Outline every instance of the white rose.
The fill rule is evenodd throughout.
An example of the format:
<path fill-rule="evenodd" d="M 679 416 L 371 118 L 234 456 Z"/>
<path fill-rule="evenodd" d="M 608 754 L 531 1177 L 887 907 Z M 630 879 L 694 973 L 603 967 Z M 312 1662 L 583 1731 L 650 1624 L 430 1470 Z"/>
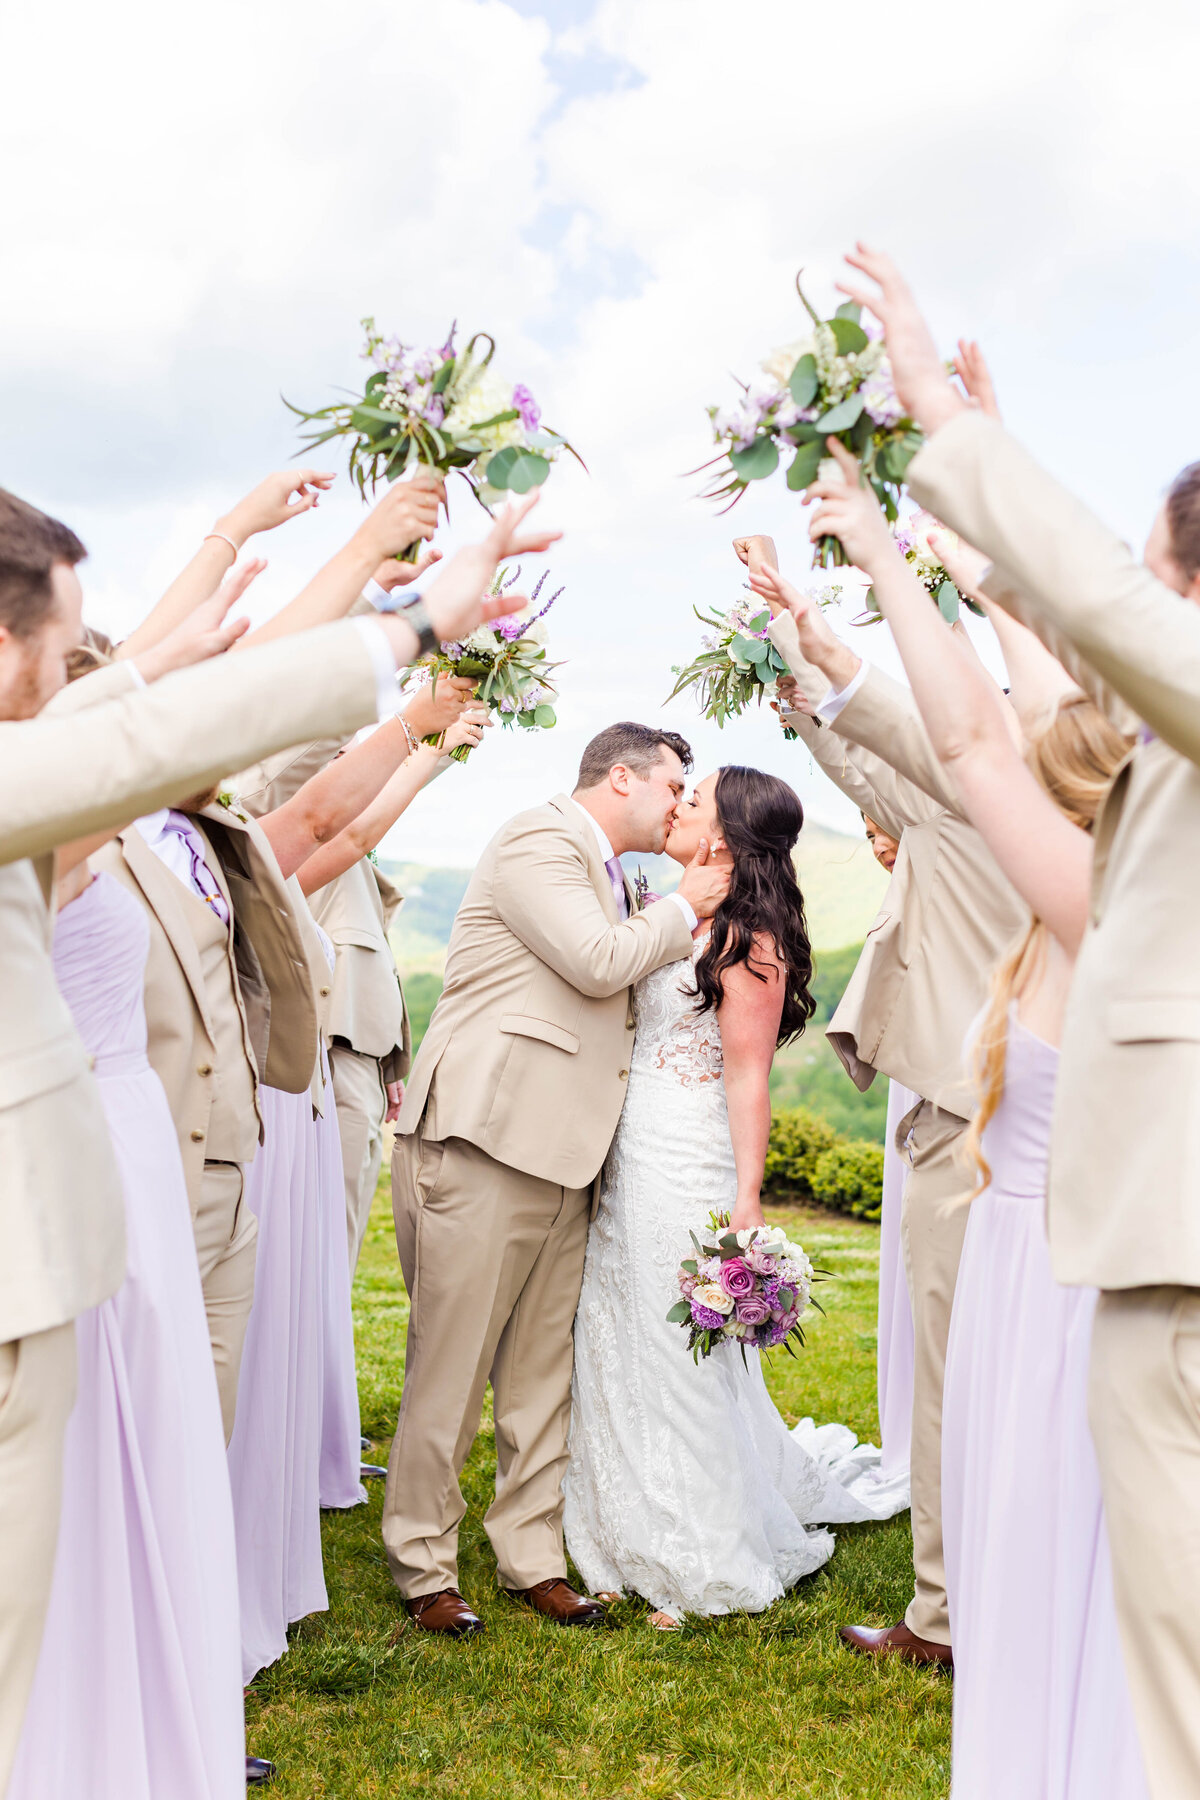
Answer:
<path fill-rule="evenodd" d="M 454 439 L 475 436 L 480 437 L 488 451 L 494 452 L 508 445 L 525 443 L 524 428 L 519 417 L 486 428 L 480 433 L 476 428 L 496 415 L 512 409 L 512 386 L 489 367 L 479 371 L 475 379 L 458 394 L 444 421 L 444 432 Z"/>
<path fill-rule="evenodd" d="M 801 356 L 813 352 L 813 339 L 811 334 L 805 338 L 775 349 L 760 364 L 761 369 L 781 387 L 786 387 L 797 362 Z"/>
<path fill-rule="evenodd" d="M 698 1304 L 723 1315 L 728 1315 L 733 1311 L 734 1301 L 715 1281 L 696 1286 L 693 1292 L 692 1299 Z"/>

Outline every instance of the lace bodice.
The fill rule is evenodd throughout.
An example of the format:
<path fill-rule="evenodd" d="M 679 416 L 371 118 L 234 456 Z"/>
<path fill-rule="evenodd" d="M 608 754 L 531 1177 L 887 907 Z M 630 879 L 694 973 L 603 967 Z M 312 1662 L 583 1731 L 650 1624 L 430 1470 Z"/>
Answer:
<path fill-rule="evenodd" d="M 685 1087 L 720 1086 L 723 1076 L 723 1055 L 719 1025 L 713 1010 L 697 1011 L 694 968 L 707 943 L 707 938 L 695 943 L 691 958 L 659 967 L 636 984 L 634 999 L 636 1033 L 630 1074 L 668 1076 Z"/>

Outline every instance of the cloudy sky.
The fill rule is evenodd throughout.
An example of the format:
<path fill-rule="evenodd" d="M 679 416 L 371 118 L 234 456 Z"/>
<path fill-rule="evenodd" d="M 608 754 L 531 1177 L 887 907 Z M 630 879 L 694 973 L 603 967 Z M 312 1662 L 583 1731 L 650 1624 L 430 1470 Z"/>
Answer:
<path fill-rule="evenodd" d="M 986 343 L 1010 424 L 1055 472 L 1139 543 L 1165 481 L 1200 449 L 1196 422 L 1200 13 L 1187 3 L 1020 0 L 986 10 L 938 0 L 836 7 L 804 0 L 528 0 L 212 0 L 201 10 L 136 0 L 37 8 L 3 0 L 0 220 L 0 481 L 68 519 L 85 536 L 90 616 L 118 632 L 145 610 L 218 513 L 297 446 L 281 395 L 315 406 L 360 376 L 358 318 L 369 312 L 408 341 L 439 341 L 450 318 L 496 335 L 502 369 L 529 385 L 590 466 L 555 470 L 542 505 L 569 533 L 555 556 L 554 654 L 566 657 L 559 729 L 536 738 L 494 732 L 471 768 L 453 771 L 414 807 L 388 846 L 403 857 L 469 864 L 499 816 L 568 784 L 585 738 L 618 715 L 660 719 L 692 733 L 701 770 L 734 759 L 786 773 L 818 818 L 848 824 L 845 806 L 763 714 L 717 734 L 684 702 L 660 706 L 699 632 L 690 605 L 731 603 L 740 583 L 728 543 L 735 529 L 773 531 L 787 567 L 806 572 L 802 516 L 780 481 L 752 492 L 729 521 L 704 506 L 686 473 L 708 455 L 706 407 L 801 325 L 791 280 L 802 263 L 815 299 L 830 300 L 841 249 L 861 235 L 901 258 L 948 348 L 963 331 Z M 351 530 L 358 510 L 343 472 L 336 499 L 268 540 L 257 609 L 274 609 Z M 446 542 L 482 520 L 463 488 Z M 881 627 L 854 640 L 889 662 Z"/>

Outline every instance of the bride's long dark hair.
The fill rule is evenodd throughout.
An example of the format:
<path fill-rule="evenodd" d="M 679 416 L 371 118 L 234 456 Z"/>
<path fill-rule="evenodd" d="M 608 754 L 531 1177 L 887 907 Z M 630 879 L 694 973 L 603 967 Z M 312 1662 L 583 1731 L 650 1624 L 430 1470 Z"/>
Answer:
<path fill-rule="evenodd" d="M 721 833 L 734 861 L 728 894 L 715 914 L 710 939 L 696 966 L 698 1010 L 717 1009 L 724 997 L 723 975 L 740 962 L 758 979 L 767 982 L 767 969 L 754 963 L 754 940 L 757 933 L 771 942 L 783 967 L 784 1001 L 777 1042 L 781 1045 L 800 1035 L 816 1008 L 810 989 L 813 967 L 803 899 L 791 855 L 804 821 L 803 807 L 794 791 L 783 780 L 749 767 L 727 766 L 720 769 L 714 791 L 714 803 Z"/>

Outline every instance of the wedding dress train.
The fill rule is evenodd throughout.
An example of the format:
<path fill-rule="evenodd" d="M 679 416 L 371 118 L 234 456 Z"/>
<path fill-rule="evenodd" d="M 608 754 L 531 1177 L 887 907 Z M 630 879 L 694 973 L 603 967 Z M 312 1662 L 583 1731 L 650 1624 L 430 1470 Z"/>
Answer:
<path fill-rule="evenodd" d="M 603 1176 L 600 1204 L 590 1230 L 575 1335 L 569 1462 L 564 1486 L 567 1548 L 591 1591 L 632 1591 L 671 1615 L 761 1611 L 829 1559 L 835 1546 L 830 1524 L 890 1517 L 908 1505 L 907 1478 L 881 1479 L 878 1452 L 841 1425 L 785 1424 L 766 1389 L 758 1355 L 723 1346 L 697 1365 L 690 1358 L 682 1329 L 666 1321 L 691 1229 L 702 1229 L 710 1211 L 733 1206 L 736 1178 L 723 1081 L 720 1032 L 713 1012 L 696 1012 L 693 976 L 694 958 L 651 972 L 635 989 L 637 1028 L 624 1109 Z"/>

